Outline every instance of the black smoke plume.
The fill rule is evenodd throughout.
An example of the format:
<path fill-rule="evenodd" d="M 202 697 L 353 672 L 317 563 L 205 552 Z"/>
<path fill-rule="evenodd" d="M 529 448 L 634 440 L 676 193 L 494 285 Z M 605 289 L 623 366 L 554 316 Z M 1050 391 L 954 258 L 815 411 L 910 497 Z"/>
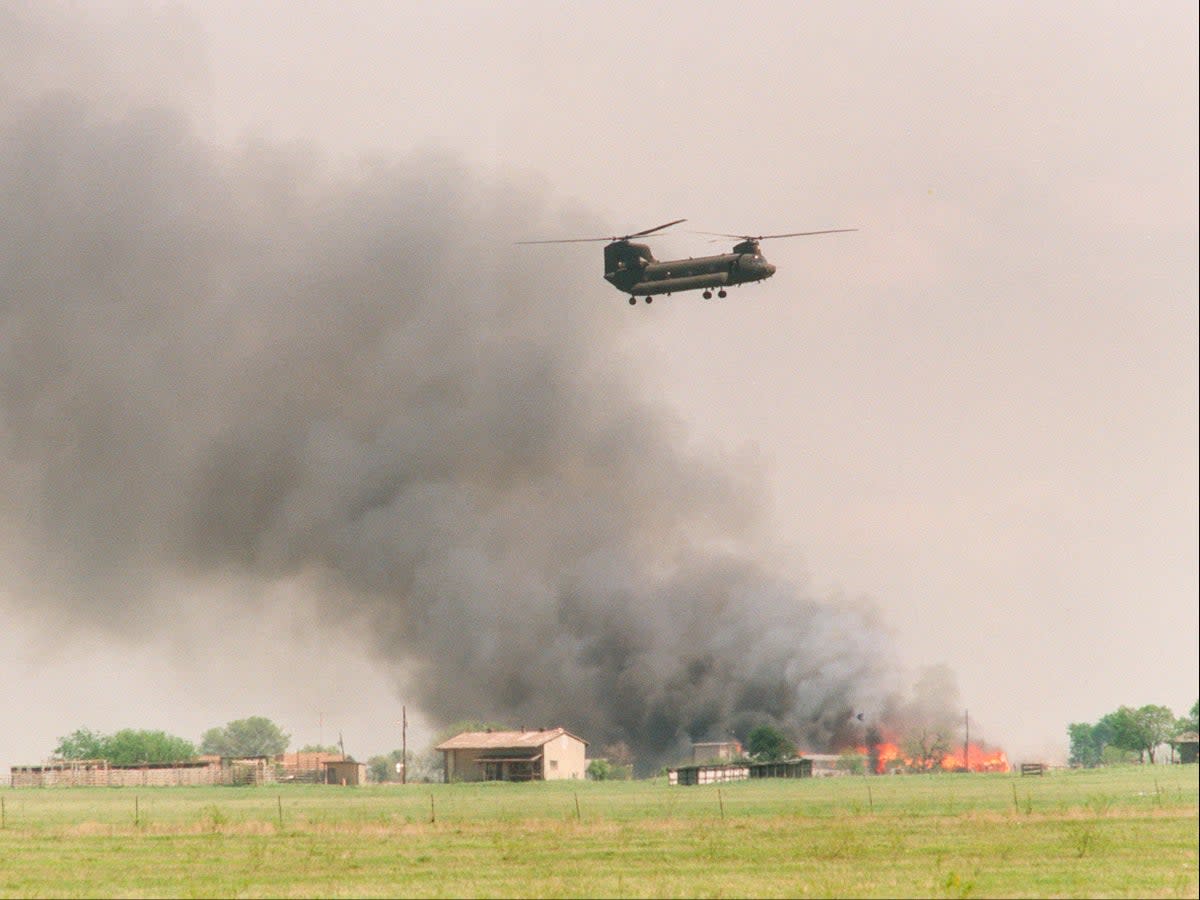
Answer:
<path fill-rule="evenodd" d="M 261 146 L 234 151 L 205 142 L 182 113 L 161 105 L 118 110 L 71 92 L 8 92 L 0 121 L 0 439 L 5 569 L 34 613 L 151 642 L 173 615 L 163 584 L 239 578 L 264 589 L 284 579 L 305 578 L 330 621 L 350 621 L 373 651 L 403 671 L 404 690 L 434 723 L 472 717 L 568 727 L 598 746 L 624 739 L 645 762 L 663 759 L 687 740 L 740 733 L 762 720 L 784 725 L 809 747 L 835 746 L 888 665 L 887 641 L 866 607 L 815 601 L 763 564 L 757 482 L 683 449 L 684 434 L 668 413 L 645 400 L 620 349 L 631 312 L 618 295 L 603 294 L 591 259 L 515 249 L 512 240 L 566 227 L 605 228 L 553 215 L 537 188 L 479 176 L 454 159 L 432 153 L 335 172 L 302 151 Z"/>

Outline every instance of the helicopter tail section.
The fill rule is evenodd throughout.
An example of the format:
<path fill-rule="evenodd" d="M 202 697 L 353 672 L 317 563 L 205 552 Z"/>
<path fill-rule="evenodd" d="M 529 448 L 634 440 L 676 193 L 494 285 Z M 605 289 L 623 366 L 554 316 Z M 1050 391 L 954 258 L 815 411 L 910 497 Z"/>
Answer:
<path fill-rule="evenodd" d="M 627 271 L 634 271 L 639 270 L 656 261 L 649 247 L 644 244 L 637 244 L 624 240 L 608 244 L 605 248 L 604 253 L 605 275 L 608 276 Z"/>

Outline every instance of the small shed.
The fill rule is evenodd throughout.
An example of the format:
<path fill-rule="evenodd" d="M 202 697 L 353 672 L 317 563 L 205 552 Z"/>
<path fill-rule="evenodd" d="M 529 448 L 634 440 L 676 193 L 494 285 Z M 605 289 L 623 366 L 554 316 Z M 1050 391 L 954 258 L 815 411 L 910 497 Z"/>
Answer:
<path fill-rule="evenodd" d="M 323 762 L 326 784 L 351 786 L 365 784 L 367 780 L 366 773 L 367 768 L 366 764 L 344 759 L 327 761 Z"/>
<path fill-rule="evenodd" d="M 1169 741 L 1174 752 L 1178 757 L 1180 763 L 1189 764 L 1197 763 L 1200 750 L 1200 735 L 1196 732 L 1186 732 L 1176 736 Z"/>
<path fill-rule="evenodd" d="M 533 731 L 500 731 L 464 732 L 438 745 L 436 749 L 443 753 L 446 782 L 465 781 L 516 781 L 584 779 L 587 742 L 560 727 Z"/>
<path fill-rule="evenodd" d="M 321 784 L 326 783 L 326 764 L 330 762 L 341 762 L 347 760 L 343 754 L 320 751 L 312 752 L 297 752 L 284 753 L 275 757 L 275 762 L 279 775 L 279 780 L 288 782 Z"/>

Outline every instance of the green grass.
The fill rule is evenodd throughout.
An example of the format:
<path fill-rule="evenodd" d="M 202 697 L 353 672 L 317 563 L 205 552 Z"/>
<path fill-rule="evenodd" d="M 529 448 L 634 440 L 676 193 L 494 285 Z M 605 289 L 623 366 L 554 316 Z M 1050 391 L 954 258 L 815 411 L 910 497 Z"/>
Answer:
<path fill-rule="evenodd" d="M 0 895 L 7 896 L 787 896 L 1035 896 L 1197 897 L 1198 767 L 1175 766 L 1051 774 L 1042 778 L 994 775 L 948 775 L 747 782 L 716 786 L 668 787 L 662 780 L 637 782 L 337 787 L 53 789 L 4 790 L 5 827 L 0 833 Z"/>

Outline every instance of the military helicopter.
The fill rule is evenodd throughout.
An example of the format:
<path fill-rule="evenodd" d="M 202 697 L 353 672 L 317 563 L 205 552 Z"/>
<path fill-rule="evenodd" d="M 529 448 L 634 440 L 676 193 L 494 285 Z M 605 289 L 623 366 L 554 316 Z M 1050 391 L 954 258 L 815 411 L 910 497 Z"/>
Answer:
<path fill-rule="evenodd" d="M 704 299 L 711 299 L 714 287 L 719 298 L 727 297 L 726 287 L 760 281 L 772 276 L 777 269 L 761 255 L 759 242 L 763 240 L 856 231 L 854 227 L 756 236 L 707 232 L 696 233 L 738 240 L 730 253 L 683 259 L 661 261 L 656 259 L 646 244 L 632 243 L 632 239 L 649 235 L 686 221 L 678 219 L 664 224 L 623 236 L 521 241 L 517 244 L 546 244 L 609 241 L 604 249 L 605 279 L 622 292 L 629 294 L 629 305 L 635 305 L 640 295 L 648 305 L 655 295 L 702 289 Z"/>

